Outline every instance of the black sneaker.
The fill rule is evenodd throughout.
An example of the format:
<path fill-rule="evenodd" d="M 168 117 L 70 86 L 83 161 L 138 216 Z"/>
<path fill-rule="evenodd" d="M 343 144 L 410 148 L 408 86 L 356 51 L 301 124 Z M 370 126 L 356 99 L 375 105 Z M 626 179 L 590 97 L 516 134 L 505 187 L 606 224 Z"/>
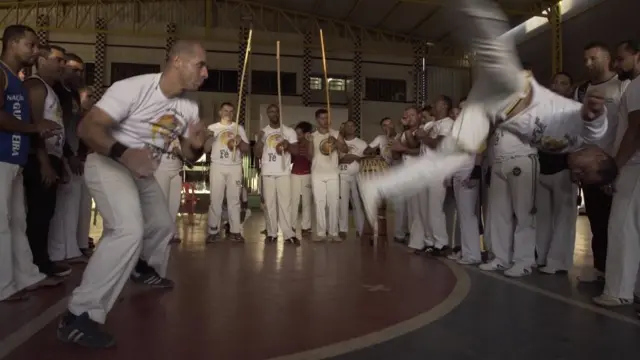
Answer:
<path fill-rule="evenodd" d="M 440 248 L 432 247 L 427 251 L 427 255 L 428 255 L 436 257 L 443 257 L 447 256 L 450 251 L 450 247 L 448 246 L 444 246 Z"/>
<path fill-rule="evenodd" d="M 245 241 L 244 237 L 239 233 L 229 233 L 228 238 L 231 241 L 237 243 L 244 243 Z"/>
<path fill-rule="evenodd" d="M 270 236 L 266 236 L 265 238 L 265 242 L 268 243 L 273 243 L 277 242 L 277 237 Z"/>
<path fill-rule="evenodd" d="M 49 276 L 61 277 L 65 277 L 71 274 L 72 269 L 69 265 L 62 263 L 52 263 L 45 267 L 41 267 L 40 271 L 46 275 Z"/>
<path fill-rule="evenodd" d="M 57 330 L 57 336 L 60 341 L 76 344 L 84 347 L 98 349 L 105 349 L 115 346 L 115 340 L 113 336 L 101 330 L 98 323 L 90 319 L 86 312 L 79 316 L 76 316 L 68 312 L 61 317 Z"/>
<path fill-rule="evenodd" d="M 134 270 L 131 275 L 131 280 L 137 284 L 146 285 L 151 287 L 156 288 L 170 289 L 174 287 L 174 281 L 164 278 L 159 275 L 154 271 L 149 273 L 139 273 Z"/>

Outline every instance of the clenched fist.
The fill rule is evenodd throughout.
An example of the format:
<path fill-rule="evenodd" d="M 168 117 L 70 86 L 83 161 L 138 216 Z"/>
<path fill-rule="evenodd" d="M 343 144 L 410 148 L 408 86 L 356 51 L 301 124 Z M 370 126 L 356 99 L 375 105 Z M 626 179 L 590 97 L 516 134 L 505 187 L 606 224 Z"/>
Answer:
<path fill-rule="evenodd" d="M 601 93 L 594 91 L 587 94 L 584 100 L 581 112 L 583 120 L 589 122 L 594 120 L 598 118 L 604 114 L 605 110 L 605 100 Z"/>

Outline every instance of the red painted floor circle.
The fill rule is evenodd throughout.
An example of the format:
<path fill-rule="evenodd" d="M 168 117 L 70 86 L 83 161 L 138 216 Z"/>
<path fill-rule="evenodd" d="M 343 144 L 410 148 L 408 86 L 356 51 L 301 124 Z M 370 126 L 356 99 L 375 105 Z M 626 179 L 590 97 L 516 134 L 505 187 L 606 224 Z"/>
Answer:
<path fill-rule="evenodd" d="M 451 296 L 457 280 L 453 271 L 443 262 L 409 254 L 406 248 L 392 245 L 385 251 L 374 251 L 354 240 L 339 244 L 321 244 L 305 243 L 298 248 L 281 244 L 266 245 L 260 242 L 250 242 L 240 246 L 227 243 L 205 246 L 201 239 L 177 246 L 172 255 L 171 273 L 178 286 L 171 292 L 128 288 L 123 300 L 119 302 L 109 316 L 107 328 L 117 336 L 117 348 L 100 352 L 90 351 L 59 343 L 55 338 L 55 322 L 51 323 L 14 351 L 7 359 L 143 359 L 265 359 L 311 350 L 373 333 L 428 312 Z"/>

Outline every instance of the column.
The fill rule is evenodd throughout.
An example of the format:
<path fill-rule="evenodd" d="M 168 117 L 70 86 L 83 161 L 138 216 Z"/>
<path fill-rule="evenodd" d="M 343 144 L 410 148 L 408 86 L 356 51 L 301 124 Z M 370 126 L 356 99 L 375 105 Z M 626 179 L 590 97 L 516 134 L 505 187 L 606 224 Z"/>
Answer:
<path fill-rule="evenodd" d="M 424 106 L 426 102 L 427 98 L 426 83 L 426 69 L 423 68 L 423 62 L 425 55 L 425 49 L 426 47 L 424 43 L 416 41 L 413 45 L 414 64 L 413 69 L 414 74 L 413 79 L 414 100 L 415 106 L 419 107 L 419 108 Z"/>
<path fill-rule="evenodd" d="M 49 19 L 48 15 L 44 14 L 40 14 L 37 18 L 36 23 L 37 31 L 37 35 L 40 45 L 44 45 L 48 44 L 49 32 L 48 28 L 49 26 Z"/>
<path fill-rule="evenodd" d="M 352 108 L 352 116 L 350 120 L 354 121 L 356 125 L 356 133 L 361 135 L 361 114 L 362 92 L 363 85 L 362 66 L 362 43 L 361 38 L 358 34 L 354 42 L 355 50 L 353 60 L 353 91 L 351 104 Z"/>
<path fill-rule="evenodd" d="M 302 102 L 304 106 L 311 106 L 311 95 L 310 80 L 312 68 L 312 51 L 311 47 L 312 39 L 312 35 L 310 30 L 307 30 L 304 35 L 303 46 L 303 55 L 302 59 L 303 63 L 302 76 L 302 89 L 301 94 L 302 98 Z"/>
<path fill-rule="evenodd" d="M 96 28 L 96 38 L 94 52 L 95 50 L 95 61 L 93 93 L 93 100 L 97 102 L 104 93 L 106 61 L 106 52 L 107 48 L 106 37 L 107 23 L 104 18 L 97 18 L 95 26 Z"/>
<path fill-rule="evenodd" d="M 240 91 L 240 86 L 243 80 L 244 81 L 243 91 L 240 97 L 240 104 L 238 104 L 238 109 L 235 110 L 239 112 L 239 122 L 244 126 L 246 114 L 246 100 L 248 92 L 248 87 L 249 71 L 248 67 L 245 74 L 244 79 L 242 79 L 242 74 L 245 57 L 246 52 L 248 44 L 249 27 L 245 25 L 241 25 L 239 31 L 239 42 L 238 65 L 238 91 Z"/>
<path fill-rule="evenodd" d="M 552 75 L 553 75 L 563 70 L 563 57 L 562 50 L 563 52 L 562 41 L 562 14 L 560 1 L 549 9 L 548 21 L 550 22 L 552 39 Z"/>
<path fill-rule="evenodd" d="M 44 45 L 48 44 L 49 32 L 48 28 L 49 26 L 49 19 L 48 15 L 44 14 L 39 14 L 36 19 L 36 34 L 40 45 Z M 33 67 L 26 67 L 23 71 L 25 78 L 31 76 L 33 72 Z"/>
<path fill-rule="evenodd" d="M 165 61 L 168 61 L 169 57 L 169 54 L 173 46 L 177 39 L 176 36 L 176 31 L 177 27 L 175 23 L 173 22 L 169 22 L 166 26 L 166 36 L 165 51 L 166 55 L 165 57 Z"/>

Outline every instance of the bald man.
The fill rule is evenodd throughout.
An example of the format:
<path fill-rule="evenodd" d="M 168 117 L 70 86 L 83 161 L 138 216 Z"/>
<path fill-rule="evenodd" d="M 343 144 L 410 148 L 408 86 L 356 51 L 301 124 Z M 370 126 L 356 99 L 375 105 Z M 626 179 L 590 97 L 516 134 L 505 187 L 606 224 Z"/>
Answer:
<path fill-rule="evenodd" d="M 161 188 L 153 175 L 163 154 L 167 153 L 175 140 L 180 141 L 182 157 L 194 162 L 201 157 L 206 133 L 199 122 L 199 111 L 197 103 L 182 97 L 185 91 L 198 89 L 207 76 L 206 53 L 199 43 L 181 41 L 176 44 L 162 73 L 140 75 L 114 83 L 80 123 L 77 135 L 95 152 L 87 156 L 85 167 L 85 180 L 102 218 L 104 229 L 100 244 L 89 261 L 81 283 L 71 296 L 67 313 L 63 315 L 57 329 L 58 338 L 62 341 L 90 348 L 106 348 L 114 345 L 114 338 L 100 328 L 130 275 L 134 282 L 151 286 L 172 287 L 172 282 L 165 278 L 169 257 L 169 243 L 175 232 L 175 226 Z M 145 260 L 135 266 L 139 257 Z"/>

